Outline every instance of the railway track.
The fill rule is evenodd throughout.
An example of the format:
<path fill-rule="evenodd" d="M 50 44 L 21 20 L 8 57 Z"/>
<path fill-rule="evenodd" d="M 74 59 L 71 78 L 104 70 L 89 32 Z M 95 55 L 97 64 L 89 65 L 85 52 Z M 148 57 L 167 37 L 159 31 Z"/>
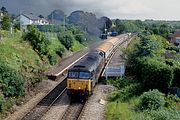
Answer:
<path fill-rule="evenodd" d="M 85 101 L 84 103 L 71 103 L 63 115 L 61 119 L 62 120 L 79 120 L 81 114 L 85 105 Z"/>
<path fill-rule="evenodd" d="M 67 83 L 65 78 L 63 81 L 59 83 L 56 87 L 45 96 L 34 108 L 21 119 L 22 120 L 37 120 L 41 119 L 41 118 L 51 107 L 61 96 L 66 90 L 66 85 Z"/>

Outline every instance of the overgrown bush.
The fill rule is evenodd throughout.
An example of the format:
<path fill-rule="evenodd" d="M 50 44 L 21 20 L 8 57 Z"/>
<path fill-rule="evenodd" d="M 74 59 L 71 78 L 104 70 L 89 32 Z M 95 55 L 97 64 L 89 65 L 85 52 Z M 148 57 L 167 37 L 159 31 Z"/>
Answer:
<path fill-rule="evenodd" d="M 180 67 L 176 67 L 175 65 L 174 69 L 173 74 L 174 72 L 174 78 L 172 82 L 172 86 L 177 87 L 179 87 L 180 89 Z"/>
<path fill-rule="evenodd" d="M 58 38 L 61 43 L 66 47 L 66 49 L 70 50 L 72 48 L 73 44 L 73 43 L 75 39 L 72 33 L 67 31 L 66 32 L 59 34 L 58 33 Z"/>
<path fill-rule="evenodd" d="M 152 110 L 156 110 L 164 107 L 165 103 L 164 96 L 164 94 L 163 94 L 157 90 L 151 90 L 153 91 L 149 90 L 151 91 L 145 92 L 140 96 L 140 100 L 138 106 L 139 109 L 142 110 L 148 110 L 146 109 Z"/>
<path fill-rule="evenodd" d="M 144 111 L 136 114 L 130 119 L 133 120 L 179 120 L 180 116 L 180 112 L 179 111 L 170 109 L 171 110 L 167 109 L 163 109 L 161 110 L 156 110 Z"/>
<path fill-rule="evenodd" d="M 139 83 L 137 83 L 137 81 L 129 79 L 130 78 L 122 77 L 124 78 L 119 78 L 115 80 L 109 80 L 109 84 L 111 84 L 117 88 L 118 88 L 118 91 L 113 92 L 109 97 L 109 99 L 113 101 L 117 99 L 118 99 L 122 101 L 128 101 L 129 99 L 133 97 L 141 94 L 143 89 L 142 88 L 141 84 Z"/>
<path fill-rule="evenodd" d="M 171 94 L 168 94 L 165 98 L 166 104 L 165 102 L 165 107 L 172 109 L 176 109 L 177 108 L 177 104 L 180 103 L 180 98 L 178 98 L 178 97 Z"/>
<path fill-rule="evenodd" d="M 108 100 L 113 101 L 114 101 L 120 98 L 120 91 L 118 90 L 116 91 L 115 91 L 109 94 L 108 99 Z"/>
<path fill-rule="evenodd" d="M 131 98 L 141 94 L 142 93 L 141 84 L 137 83 L 132 83 L 134 84 L 129 85 L 122 89 L 121 89 L 119 94 L 120 94 L 119 100 L 120 99 L 122 101 L 127 101 L 131 99 Z"/>
<path fill-rule="evenodd" d="M 57 62 L 57 60 L 56 55 L 52 54 L 49 54 L 48 57 L 49 61 L 51 65 L 55 65 Z"/>
<path fill-rule="evenodd" d="M 4 97 L 0 95 L 0 112 L 4 111 L 3 110 L 4 103 L 5 101 L 4 102 Z"/>
<path fill-rule="evenodd" d="M 4 95 L 5 96 L 7 97 L 20 96 L 24 95 L 24 80 L 22 76 L 15 70 L 9 67 L 4 63 L 0 61 L 0 84 L 2 84 L 2 91 Z"/>
<path fill-rule="evenodd" d="M 57 49 L 56 52 L 60 57 L 62 57 L 65 51 L 65 49 L 61 47 Z"/>
<path fill-rule="evenodd" d="M 48 48 L 47 50 L 49 42 L 43 33 L 38 30 L 35 26 L 28 26 L 28 32 L 24 34 L 26 35 L 22 36 L 24 37 L 24 40 L 26 40 L 30 42 L 33 47 L 34 50 L 38 50 L 36 51 L 38 52 L 40 56 L 45 55 L 49 54 L 48 53 Z"/>
<path fill-rule="evenodd" d="M 152 89 L 158 89 L 162 91 L 166 91 L 167 88 L 171 86 L 173 78 L 173 72 L 172 68 L 168 65 L 167 65 L 159 60 L 157 60 L 153 58 L 148 57 L 144 57 L 137 60 L 139 61 L 136 63 L 136 74 L 137 72 L 138 80 L 145 86 L 143 87 L 147 89 L 145 90 Z"/>
<path fill-rule="evenodd" d="M 85 38 L 83 34 L 77 34 L 76 36 L 75 34 L 75 39 L 81 43 L 83 43 L 85 40 Z"/>

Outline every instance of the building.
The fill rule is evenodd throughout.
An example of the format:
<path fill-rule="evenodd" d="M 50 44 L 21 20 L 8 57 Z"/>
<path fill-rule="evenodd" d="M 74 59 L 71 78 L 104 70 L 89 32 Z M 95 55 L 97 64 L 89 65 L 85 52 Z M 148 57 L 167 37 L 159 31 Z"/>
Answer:
<path fill-rule="evenodd" d="M 0 17 L 3 17 L 4 13 L 3 15 L 3 12 L 0 12 Z"/>
<path fill-rule="evenodd" d="M 20 18 L 20 22 L 22 26 L 33 25 L 48 25 L 49 23 L 46 19 L 42 18 L 40 18 L 36 16 L 31 13 L 29 14 L 23 13 L 19 15 L 18 18 L 19 20 Z"/>
<path fill-rule="evenodd" d="M 1 22 L 4 15 L 3 12 L 0 11 L 0 29 L 1 27 Z M 1 38 L 0 37 L 0 39 L 1 39 Z"/>
<path fill-rule="evenodd" d="M 176 30 L 173 34 L 172 33 L 169 37 L 170 42 L 175 44 L 176 45 L 180 45 L 180 29 Z"/>

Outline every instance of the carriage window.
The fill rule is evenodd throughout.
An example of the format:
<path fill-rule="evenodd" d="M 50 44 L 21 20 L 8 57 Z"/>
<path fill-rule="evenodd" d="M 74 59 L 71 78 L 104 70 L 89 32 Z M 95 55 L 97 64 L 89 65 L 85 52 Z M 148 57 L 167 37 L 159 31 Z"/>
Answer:
<path fill-rule="evenodd" d="M 80 72 L 79 74 L 79 78 L 84 79 L 89 79 L 90 77 L 90 73 L 88 72 Z"/>
<path fill-rule="evenodd" d="M 69 72 L 68 75 L 69 78 L 78 78 L 78 72 Z"/>

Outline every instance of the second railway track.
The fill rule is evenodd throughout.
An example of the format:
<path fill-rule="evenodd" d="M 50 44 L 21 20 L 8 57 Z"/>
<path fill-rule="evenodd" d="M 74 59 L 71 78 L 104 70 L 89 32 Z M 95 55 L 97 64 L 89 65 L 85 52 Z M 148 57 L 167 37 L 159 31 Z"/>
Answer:
<path fill-rule="evenodd" d="M 85 103 L 71 103 L 68 107 L 64 114 L 63 115 L 61 119 L 62 120 L 79 120 L 79 118 L 84 107 Z"/>
<path fill-rule="evenodd" d="M 66 90 L 66 79 L 65 79 L 61 82 L 51 91 L 35 106 L 31 111 L 24 116 L 21 120 L 38 120 L 42 118 L 43 116 L 51 107 L 56 101 Z"/>

